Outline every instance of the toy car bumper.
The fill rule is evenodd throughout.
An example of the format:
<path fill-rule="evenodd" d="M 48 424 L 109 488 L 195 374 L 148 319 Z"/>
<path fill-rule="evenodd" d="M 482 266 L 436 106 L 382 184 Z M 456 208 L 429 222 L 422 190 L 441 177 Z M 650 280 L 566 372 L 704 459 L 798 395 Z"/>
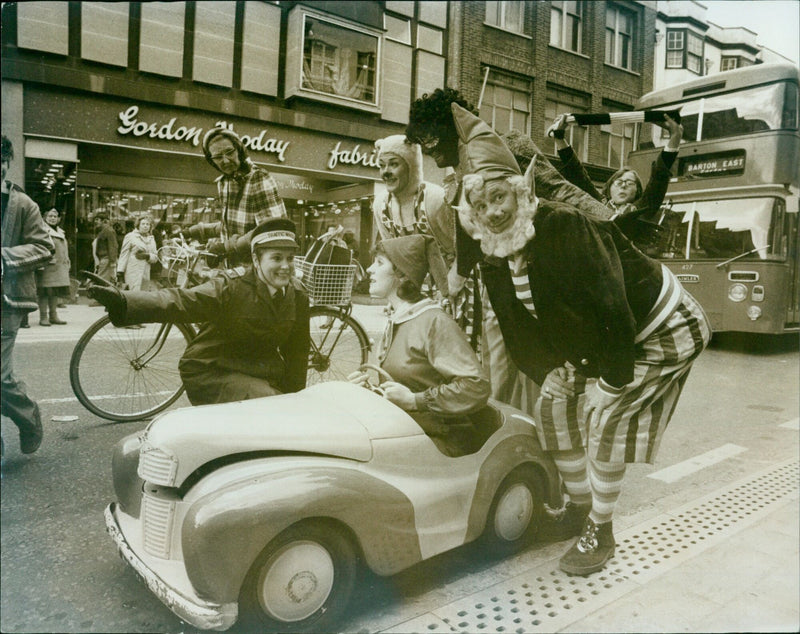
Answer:
<path fill-rule="evenodd" d="M 104 512 L 107 531 L 115 543 L 122 559 L 128 563 L 151 591 L 174 613 L 185 622 L 199 629 L 224 631 L 232 626 L 238 615 L 238 606 L 234 604 L 216 604 L 207 602 L 196 596 L 187 596 L 162 579 L 135 551 L 126 538 L 117 516 L 116 504 L 111 502 Z"/>

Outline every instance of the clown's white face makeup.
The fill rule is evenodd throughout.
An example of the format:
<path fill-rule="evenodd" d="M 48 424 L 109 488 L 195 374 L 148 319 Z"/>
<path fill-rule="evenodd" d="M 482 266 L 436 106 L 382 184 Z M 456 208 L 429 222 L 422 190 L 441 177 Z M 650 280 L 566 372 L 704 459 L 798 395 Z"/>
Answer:
<path fill-rule="evenodd" d="M 488 181 L 482 190 L 474 191 L 470 196 L 470 202 L 478 217 L 488 230 L 495 234 L 501 233 L 507 229 L 514 223 L 517 213 L 517 202 L 516 195 L 511 185 L 505 178 Z"/>
<path fill-rule="evenodd" d="M 390 154 L 381 157 L 379 164 L 382 179 L 390 193 L 402 192 L 408 186 L 409 180 L 409 169 L 407 163 L 400 157 Z"/>

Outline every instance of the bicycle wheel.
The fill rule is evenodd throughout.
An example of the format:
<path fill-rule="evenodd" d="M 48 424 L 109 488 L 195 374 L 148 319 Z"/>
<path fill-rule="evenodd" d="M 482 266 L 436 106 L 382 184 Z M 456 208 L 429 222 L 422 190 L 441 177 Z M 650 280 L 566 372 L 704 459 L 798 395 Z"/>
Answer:
<path fill-rule="evenodd" d="M 310 311 L 310 328 L 311 342 L 309 354 L 309 366 L 307 378 L 307 385 L 333 380 L 346 380 L 349 374 L 359 369 L 362 364 L 367 362 L 370 346 L 366 333 L 358 321 L 341 309 L 329 306 L 311 306 Z"/>
<path fill-rule="evenodd" d="M 133 421 L 148 418 L 172 405 L 182 394 L 184 390 L 177 364 L 195 333 L 191 326 L 183 324 L 145 324 L 131 328 L 113 326 L 107 314 L 90 326 L 75 345 L 70 362 L 70 380 L 74 393 L 82 405 L 97 416 L 119 422 Z"/>

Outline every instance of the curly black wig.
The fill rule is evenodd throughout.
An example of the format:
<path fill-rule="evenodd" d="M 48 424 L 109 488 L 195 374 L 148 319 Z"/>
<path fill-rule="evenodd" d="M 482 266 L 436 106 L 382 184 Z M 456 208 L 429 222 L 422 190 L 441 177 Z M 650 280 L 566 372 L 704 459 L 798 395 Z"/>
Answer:
<path fill-rule="evenodd" d="M 405 134 L 411 143 L 419 143 L 426 137 L 434 136 L 440 139 L 452 138 L 457 135 L 452 115 L 451 104 L 456 103 L 476 115 L 478 113 L 459 91 L 449 88 L 435 90 L 430 95 L 426 94 L 414 101 L 410 107 L 409 120 Z"/>
<path fill-rule="evenodd" d="M 13 160 L 14 156 L 13 145 L 9 138 L 2 134 L 2 161 L 9 161 Z"/>

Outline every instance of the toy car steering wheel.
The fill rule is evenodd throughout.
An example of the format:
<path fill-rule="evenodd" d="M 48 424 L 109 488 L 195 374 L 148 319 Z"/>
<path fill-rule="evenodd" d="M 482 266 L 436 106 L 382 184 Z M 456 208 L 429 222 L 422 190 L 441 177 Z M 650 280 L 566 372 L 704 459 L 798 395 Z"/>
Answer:
<path fill-rule="evenodd" d="M 382 368 L 377 365 L 369 363 L 365 363 L 358 368 L 363 371 L 372 370 L 378 375 L 378 384 L 374 385 L 367 381 L 366 387 L 372 391 L 384 396 L 384 391 L 380 386 L 383 381 L 394 381 L 392 376 Z"/>

